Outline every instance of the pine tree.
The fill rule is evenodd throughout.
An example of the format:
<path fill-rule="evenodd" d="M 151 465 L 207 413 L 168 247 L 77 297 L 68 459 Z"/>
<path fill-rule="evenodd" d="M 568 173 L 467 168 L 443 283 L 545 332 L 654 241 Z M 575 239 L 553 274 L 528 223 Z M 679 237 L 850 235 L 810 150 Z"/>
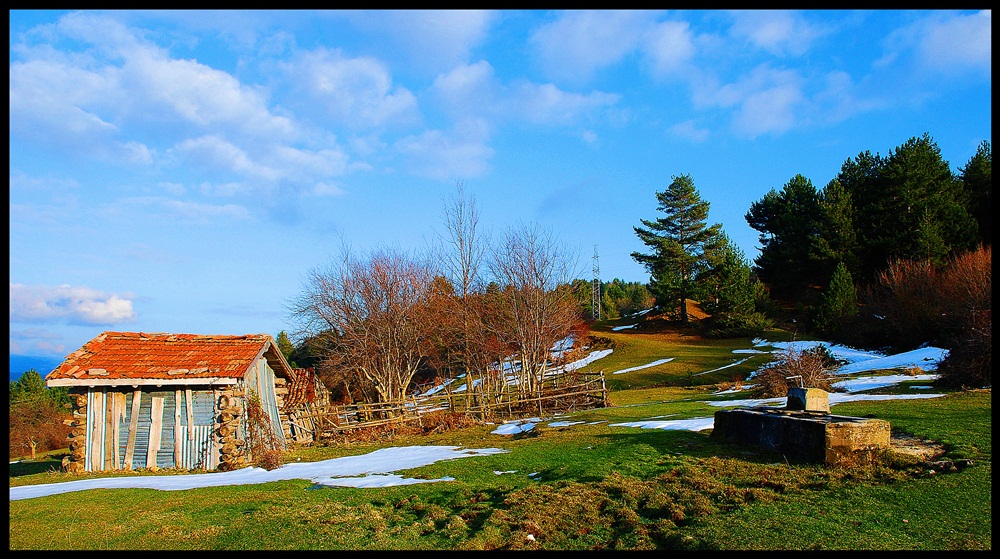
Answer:
<path fill-rule="evenodd" d="M 712 253 L 720 248 L 720 224 L 706 225 L 710 204 L 700 198 L 690 175 L 675 176 L 666 190 L 656 193 L 657 209 L 666 215 L 653 221 L 641 219 L 642 227 L 633 227 L 635 233 L 652 252 L 648 253 L 633 252 L 631 256 L 646 268 L 650 275 L 649 289 L 657 300 L 657 306 L 669 310 L 678 309 L 680 322 L 688 323 L 687 300 L 697 295 L 702 279 L 700 275 L 707 269 Z"/>
<path fill-rule="evenodd" d="M 813 321 L 813 328 L 822 333 L 836 335 L 840 333 L 845 325 L 859 313 L 856 290 L 851 275 L 846 266 L 842 262 L 837 265 L 827 288 L 820 296 L 814 312 Z"/>
<path fill-rule="evenodd" d="M 755 260 L 755 269 L 761 280 L 770 285 L 778 293 L 784 296 L 794 296 L 815 283 L 828 272 L 823 264 L 824 251 L 830 249 L 820 245 L 824 216 L 820 194 L 807 177 L 797 174 L 788 181 L 779 193 L 772 189 L 759 201 L 752 204 L 745 217 L 750 226 L 761 233 L 759 239 L 761 246 L 760 253 Z"/>
<path fill-rule="evenodd" d="M 992 214 L 991 207 L 991 192 L 992 188 L 991 175 L 991 145 L 989 141 L 983 141 L 979 146 L 976 153 L 960 171 L 960 178 L 964 186 L 964 190 L 968 197 L 969 212 L 977 221 L 979 229 L 979 239 L 982 244 L 991 245 L 992 236 L 991 229 Z"/>
<path fill-rule="evenodd" d="M 943 250 L 950 254 L 973 247 L 977 239 L 978 226 L 968 210 L 968 200 L 961 180 L 953 174 L 935 142 L 926 134 L 912 138 L 883 157 L 864 152 L 854 159 L 845 162 L 837 179 L 852 198 L 854 223 L 857 232 L 859 267 L 862 280 L 869 281 L 891 261 L 901 259 L 917 259 L 926 257 L 928 249 Z"/>
<path fill-rule="evenodd" d="M 771 324 L 764 314 L 757 311 L 757 302 L 763 288 L 754 276 L 742 250 L 738 247 L 723 233 L 722 247 L 713 260 L 711 269 L 706 275 L 706 284 L 708 291 L 702 302 L 702 309 L 711 314 L 709 334 L 718 337 L 731 337 L 755 335 L 760 333 Z"/>
<path fill-rule="evenodd" d="M 286 332 L 282 329 L 279 333 L 276 339 L 276 344 L 278 348 L 290 365 L 295 366 L 292 362 L 292 357 L 296 349 Z"/>

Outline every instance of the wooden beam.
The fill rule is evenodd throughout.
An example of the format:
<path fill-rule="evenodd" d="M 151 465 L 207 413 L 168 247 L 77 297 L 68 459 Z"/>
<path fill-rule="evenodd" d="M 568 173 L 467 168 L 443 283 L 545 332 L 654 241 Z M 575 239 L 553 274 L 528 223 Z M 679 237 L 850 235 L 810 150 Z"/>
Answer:
<path fill-rule="evenodd" d="M 162 430 L 163 397 L 152 397 L 151 412 L 151 420 L 149 436 L 149 442 L 147 450 L 146 467 L 151 468 L 156 466 L 156 454 L 160 447 L 161 442 Z"/>
<path fill-rule="evenodd" d="M 103 456 L 101 451 L 104 438 L 103 434 L 104 428 L 104 394 L 103 389 L 99 391 L 93 391 L 91 395 L 93 401 L 91 405 L 91 416 L 93 420 L 91 427 L 91 434 L 89 442 L 90 446 L 89 451 L 91 459 L 91 470 L 100 472 L 103 468 Z"/>
<path fill-rule="evenodd" d="M 104 469 L 109 470 L 113 470 L 116 466 L 114 460 L 114 442 L 115 406 L 114 392 L 106 394 L 105 415 L 104 442 Z"/>
<path fill-rule="evenodd" d="M 189 438 L 190 440 L 194 440 L 195 436 L 194 425 L 193 400 L 192 388 L 187 388 L 185 391 L 187 418 Z"/>
<path fill-rule="evenodd" d="M 181 465 L 181 443 L 182 439 L 181 432 L 181 417 L 182 395 L 182 391 L 178 388 L 175 392 L 174 419 L 174 442 L 173 440 L 174 467 L 179 468 Z"/>
<path fill-rule="evenodd" d="M 141 401 L 141 391 L 137 388 L 133 393 L 129 430 L 123 467 L 126 470 L 131 470 L 134 454 L 138 424 L 138 418 Z"/>

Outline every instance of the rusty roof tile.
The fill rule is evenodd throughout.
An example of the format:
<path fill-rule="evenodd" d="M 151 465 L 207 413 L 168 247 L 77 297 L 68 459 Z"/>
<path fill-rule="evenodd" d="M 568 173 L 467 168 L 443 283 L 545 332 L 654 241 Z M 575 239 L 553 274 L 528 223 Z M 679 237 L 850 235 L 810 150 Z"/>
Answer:
<path fill-rule="evenodd" d="M 47 375 L 46 380 L 70 378 L 95 377 L 110 379 L 202 378 L 219 377 L 242 378 L 257 356 L 267 347 L 277 350 L 272 338 L 266 334 L 236 335 L 211 335 L 129 332 L 104 332 L 68 356 L 61 365 Z M 275 371 L 281 376 L 287 376 L 292 371 Z"/>

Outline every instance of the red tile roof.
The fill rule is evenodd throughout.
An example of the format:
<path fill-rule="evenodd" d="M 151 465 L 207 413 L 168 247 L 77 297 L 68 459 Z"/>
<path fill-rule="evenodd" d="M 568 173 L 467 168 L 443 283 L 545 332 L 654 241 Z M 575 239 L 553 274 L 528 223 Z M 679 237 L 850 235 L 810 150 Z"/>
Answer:
<path fill-rule="evenodd" d="M 46 377 L 47 381 L 58 379 L 145 379 L 242 378 L 255 359 L 266 352 L 267 360 L 278 376 L 287 377 L 290 371 L 286 361 L 280 355 L 272 338 L 266 334 L 240 335 L 205 335 L 131 332 L 104 332 L 67 357 L 65 361 Z"/>

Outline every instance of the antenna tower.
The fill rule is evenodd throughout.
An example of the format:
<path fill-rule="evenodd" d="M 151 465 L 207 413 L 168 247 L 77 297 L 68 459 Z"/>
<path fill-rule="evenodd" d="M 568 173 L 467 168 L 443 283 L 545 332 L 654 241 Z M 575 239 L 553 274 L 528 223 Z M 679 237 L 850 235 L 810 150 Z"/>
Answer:
<path fill-rule="evenodd" d="M 594 245 L 593 265 L 592 269 L 593 273 L 592 292 L 592 318 L 599 321 L 601 318 L 601 286 L 599 266 L 599 259 L 597 249 L 597 245 Z"/>

